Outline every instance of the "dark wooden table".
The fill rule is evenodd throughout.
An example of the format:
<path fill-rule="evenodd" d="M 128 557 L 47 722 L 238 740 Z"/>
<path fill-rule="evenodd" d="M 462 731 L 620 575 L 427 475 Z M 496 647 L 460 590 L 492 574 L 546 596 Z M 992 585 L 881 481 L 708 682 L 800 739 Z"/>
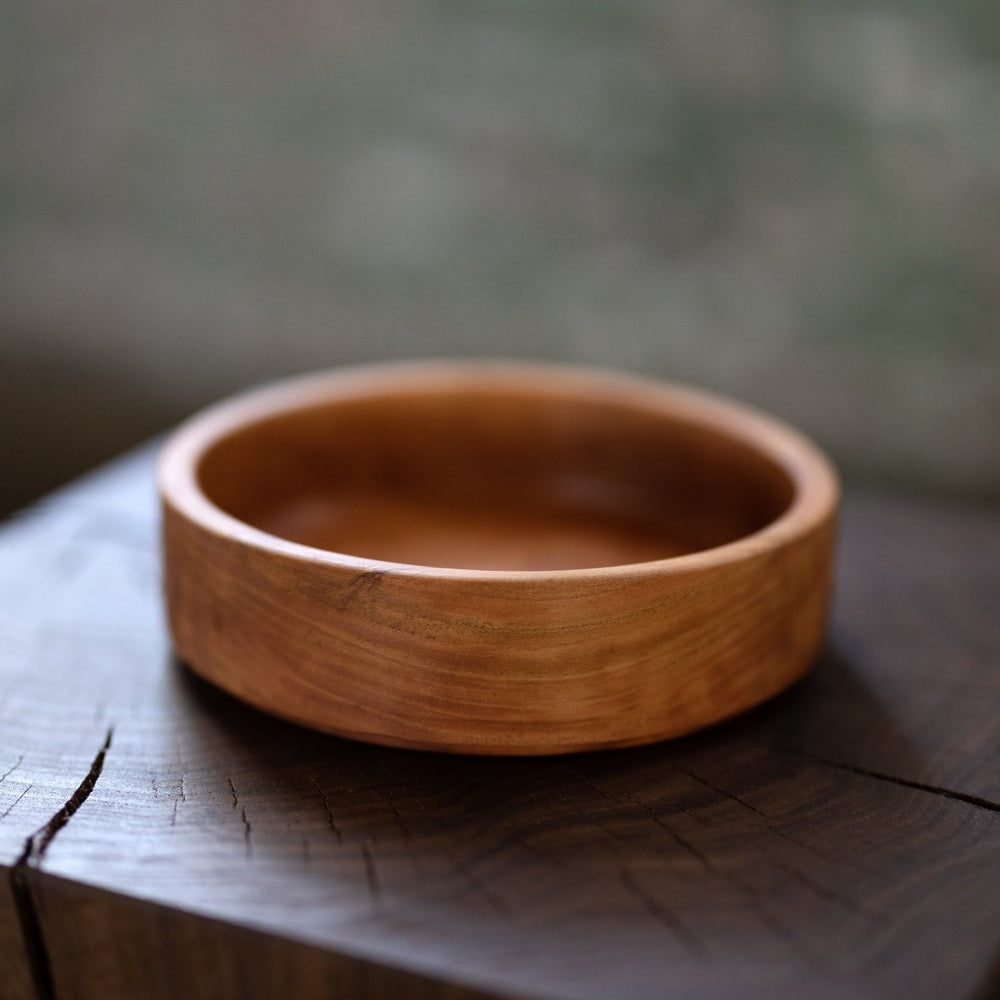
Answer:
<path fill-rule="evenodd" d="M 162 618 L 150 451 L 114 464 L 13 519 L 0 533 L 0 885 L 0 997 L 7 998 L 437 997 L 620 998 L 992 997 L 1000 995 L 1000 514 L 849 494 L 843 520 L 838 592 L 829 645 L 808 680 L 762 709 L 696 737 L 642 749 L 547 759 L 476 759 L 389 750 L 310 733 L 261 715 L 198 681 L 173 659 Z"/>

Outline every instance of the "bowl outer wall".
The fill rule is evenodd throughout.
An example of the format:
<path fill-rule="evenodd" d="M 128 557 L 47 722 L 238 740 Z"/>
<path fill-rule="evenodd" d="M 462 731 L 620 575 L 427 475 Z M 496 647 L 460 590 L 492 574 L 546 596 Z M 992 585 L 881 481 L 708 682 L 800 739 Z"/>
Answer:
<path fill-rule="evenodd" d="M 198 674 L 252 704 L 303 725 L 371 742 L 434 750 L 494 754 L 553 753 L 642 744 L 687 733 L 752 707 L 783 689 L 807 671 L 823 637 L 830 589 L 838 486 L 831 466 L 807 440 L 772 419 L 698 392 L 631 377 L 539 366 L 427 363 L 355 369 L 299 379 L 223 403 L 185 424 L 166 445 L 160 462 L 165 581 L 169 623 L 177 652 Z M 335 393 L 368 392 L 395 384 L 437 386 L 472 378 L 491 384 L 526 380 L 556 392 L 617 393 L 738 435 L 782 463 L 796 487 L 791 508 L 764 529 L 727 545 L 681 557 L 620 567 L 544 572 L 461 571 L 378 562 L 312 549 L 260 532 L 217 509 L 196 487 L 196 458 L 226 431 L 283 408 L 310 405 Z"/>

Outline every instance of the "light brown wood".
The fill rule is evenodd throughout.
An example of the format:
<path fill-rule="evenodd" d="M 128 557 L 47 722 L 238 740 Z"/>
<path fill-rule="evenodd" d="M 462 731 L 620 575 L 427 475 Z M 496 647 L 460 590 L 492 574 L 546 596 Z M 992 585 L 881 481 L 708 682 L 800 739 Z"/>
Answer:
<path fill-rule="evenodd" d="M 551 753 L 646 743 L 689 732 L 751 707 L 783 689 L 808 669 L 824 632 L 838 487 L 828 461 L 800 435 L 768 418 L 701 393 L 621 375 L 504 363 L 426 363 L 354 369 L 296 380 L 216 406 L 179 429 L 160 457 L 166 586 L 172 635 L 179 654 L 201 675 L 252 704 L 311 727 L 378 743 L 474 753 Z"/>

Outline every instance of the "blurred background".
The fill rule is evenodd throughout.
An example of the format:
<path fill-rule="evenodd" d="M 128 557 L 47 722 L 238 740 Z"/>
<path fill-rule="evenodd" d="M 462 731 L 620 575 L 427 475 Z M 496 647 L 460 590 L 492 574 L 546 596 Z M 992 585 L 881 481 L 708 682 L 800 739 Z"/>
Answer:
<path fill-rule="evenodd" d="M 289 373 L 368 360 L 435 355 L 524 357 L 596 364 L 690 382 L 763 407 L 805 429 L 833 454 L 849 482 L 982 500 L 1000 498 L 1000 6 L 972 0 L 615 0 L 289 0 L 174 0 L 7 0 L 0 15 L 0 511 L 7 511 L 223 394 Z"/>

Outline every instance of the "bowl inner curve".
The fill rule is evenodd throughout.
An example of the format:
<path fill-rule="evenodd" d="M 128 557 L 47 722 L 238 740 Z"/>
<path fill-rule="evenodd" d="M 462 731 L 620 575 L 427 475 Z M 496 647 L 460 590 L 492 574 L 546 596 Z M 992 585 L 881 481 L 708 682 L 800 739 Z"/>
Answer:
<path fill-rule="evenodd" d="M 551 395 L 523 388 L 458 388 L 360 395 L 282 412 L 234 430 L 208 446 L 197 466 L 198 483 L 208 499 L 228 514 L 276 536 L 321 549 L 390 562 L 462 569 L 552 570 L 621 565 L 665 558 L 721 545 L 757 531 L 779 517 L 790 505 L 795 490 L 791 477 L 771 456 L 738 437 L 682 415 L 614 400 Z"/>

